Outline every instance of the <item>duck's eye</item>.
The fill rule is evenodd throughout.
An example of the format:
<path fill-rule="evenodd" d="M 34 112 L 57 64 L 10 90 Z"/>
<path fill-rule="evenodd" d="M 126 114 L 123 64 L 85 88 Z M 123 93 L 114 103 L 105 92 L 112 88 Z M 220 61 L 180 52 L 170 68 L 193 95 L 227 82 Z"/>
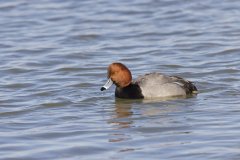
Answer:
<path fill-rule="evenodd" d="M 118 75 L 118 71 L 113 71 L 115 72 L 111 72 L 111 77 L 117 76 Z"/>

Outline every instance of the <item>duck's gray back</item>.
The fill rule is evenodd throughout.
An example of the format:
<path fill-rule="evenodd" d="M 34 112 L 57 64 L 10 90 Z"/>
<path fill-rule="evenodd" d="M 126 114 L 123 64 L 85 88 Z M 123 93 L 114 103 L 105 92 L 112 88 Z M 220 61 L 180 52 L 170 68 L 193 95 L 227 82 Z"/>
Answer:
<path fill-rule="evenodd" d="M 157 73 L 152 73 L 141 76 L 140 76 L 136 79 L 135 83 L 138 84 L 141 89 L 142 93 L 145 98 L 158 97 L 163 97 L 180 96 L 184 96 L 191 93 L 194 88 L 194 86 L 196 90 L 196 87 L 189 81 L 183 79 L 179 77 L 173 76 L 167 76 L 163 74 Z"/>

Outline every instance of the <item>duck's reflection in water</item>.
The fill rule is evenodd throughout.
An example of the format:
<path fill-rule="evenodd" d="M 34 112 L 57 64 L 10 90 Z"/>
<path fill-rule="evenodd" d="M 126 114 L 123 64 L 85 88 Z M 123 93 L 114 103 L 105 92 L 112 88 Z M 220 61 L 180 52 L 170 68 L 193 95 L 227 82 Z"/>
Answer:
<path fill-rule="evenodd" d="M 111 124 L 113 129 L 113 133 L 110 134 L 110 137 L 109 142 L 118 142 L 125 141 L 131 139 L 130 132 L 129 134 L 128 129 L 132 127 L 133 123 L 134 123 L 132 117 L 133 113 L 132 108 L 132 102 L 128 100 L 123 100 L 116 98 L 115 101 L 114 112 L 111 119 L 107 122 L 110 124 Z"/>
<path fill-rule="evenodd" d="M 165 126 L 169 127 L 168 124 L 174 124 L 176 120 L 172 119 L 171 114 L 170 115 L 167 113 L 174 113 L 176 119 L 180 119 L 185 118 L 177 115 L 182 113 L 187 111 L 185 110 L 191 111 L 191 107 L 186 106 L 192 106 L 193 101 L 189 101 L 186 97 L 171 97 L 173 98 L 157 99 L 152 99 L 130 100 L 120 99 L 116 98 L 115 101 L 114 111 L 111 116 L 108 122 L 111 125 L 112 131 L 109 136 L 109 142 L 115 142 L 130 141 L 136 136 L 131 136 L 135 134 L 134 131 L 138 131 L 139 133 L 139 128 L 143 127 L 144 128 L 149 128 L 144 125 L 149 122 L 147 117 L 152 117 L 156 116 L 161 118 L 155 118 L 152 125 L 151 123 L 147 126 L 152 126 L 152 128 L 157 128 L 160 126 Z M 157 126 L 153 126 L 156 124 L 157 122 Z M 145 121 L 146 118 L 146 123 Z M 180 124 L 175 124 L 178 125 Z"/>
<path fill-rule="evenodd" d="M 131 117 L 133 114 L 132 108 L 132 104 L 131 101 L 127 100 L 123 100 L 119 99 L 116 98 L 115 103 L 114 109 L 115 107 L 114 113 L 111 120 L 110 119 L 109 123 L 117 125 L 115 127 L 119 129 L 122 128 L 129 128 L 130 126 L 133 122 L 131 118 Z"/>

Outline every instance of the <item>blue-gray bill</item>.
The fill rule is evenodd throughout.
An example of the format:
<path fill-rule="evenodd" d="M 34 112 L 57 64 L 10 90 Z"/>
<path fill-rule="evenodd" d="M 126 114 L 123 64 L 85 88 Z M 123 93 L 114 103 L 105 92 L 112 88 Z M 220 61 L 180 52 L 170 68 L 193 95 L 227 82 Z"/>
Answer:
<path fill-rule="evenodd" d="M 105 85 L 103 87 L 102 86 L 100 90 L 102 91 L 106 90 L 112 86 L 113 82 L 110 78 L 109 78 Z"/>

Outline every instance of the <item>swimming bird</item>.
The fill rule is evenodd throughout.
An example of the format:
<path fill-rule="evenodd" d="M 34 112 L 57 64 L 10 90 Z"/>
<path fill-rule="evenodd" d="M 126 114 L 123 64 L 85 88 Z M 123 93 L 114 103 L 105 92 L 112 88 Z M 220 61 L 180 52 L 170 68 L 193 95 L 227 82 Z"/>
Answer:
<path fill-rule="evenodd" d="M 185 96 L 195 94 L 197 93 L 197 89 L 195 85 L 190 81 L 189 81 L 177 76 L 169 76 L 159 73 L 150 73 L 143 75 L 139 76 L 136 80 L 132 80 L 132 75 L 130 71 L 124 64 L 117 62 L 109 65 L 107 75 L 108 79 L 106 83 L 102 88 L 101 86 L 101 91 L 107 90 L 109 88 L 114 84 L 116 85 L 115 94 L 116 97 L 121 98 L 131 99 L 150 98 L 162 98 L 166 97 Z"/>

